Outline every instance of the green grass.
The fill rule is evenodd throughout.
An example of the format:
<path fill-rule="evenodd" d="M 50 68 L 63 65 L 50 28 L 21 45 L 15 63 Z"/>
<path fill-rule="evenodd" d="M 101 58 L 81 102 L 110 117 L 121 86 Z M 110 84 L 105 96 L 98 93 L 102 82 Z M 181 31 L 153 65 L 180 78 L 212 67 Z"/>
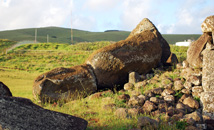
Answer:
<path fill-rule="evenodd" d="M 180 46 L 170 45 L 170 49 L 172 53 L 175 53 L 177 57 L 179 62 L 181 62 L 185 60 L 187 56 L 187 53 L 186 53 L 188 49 L 188 47 L 182 46 Z"/>
<path fill-rule="evenodd" d="M 127 38 L 130 33 L 129 31 L 120 31 L 100 32 L 92 32 L 81 30 L 73 29 L 74 43 L 82 42 L 86 42 L 105 41 L 119 41 Z M 51 27 L 46 27 L 44 28 L 37 28 L 37 41 L 42 42 L 47 42 L 47 35 L 49 35 L 49 42 L 64 43 L 71 43 L 71 31 L 69 28 Z M 0 34 L 0 39 L 9 39 L 15 41 L 26 41 L 26 40 L 30 41 L 34 41 L 35 32 L 35 28 L 31 28 L 27 29 L 21 29 L 17 30 L 1 31 Z M 189 39 L 196 40 L 201 35 L 199 34 L 162 34 L 169 44 L 175 44 L 176 42 L 183 41 Z"/>
<path fill-rule="evenodd" d="M 35 78 L 42 73 L 48 71 L 57 67 L 70 67 L 76 65 L 82 64 L 87 59 L 90 54 L 96 50 L 112 43 L 113 42 L 84 42 L 73 45 L 54 43 L 50 43 L 28 44 L 20 46 L 11 51 L 6 54 L 0 55 L 0 80 L 8 86 L 12 92 L 13 96 L 19 97 L 23 97 L 31 99 L 34 103 L 38 104 L 38 102 L 33 99 L 32 90 L 33 83 Z M 46 104 L 43 106 L 44 108 L 69 114 L 82 118 L 88 121 L 88 130 L 126 130 L 136 128 L 138 115 L 131 118 L 122 119 L 115 116 L 113 111 L 104 110 L 103 106 L 109 103 L 114 103 L 120 107 L 128 107 L 124 101 L 118 101 L 116 97 L 122 93 L 110 94 L 112 93 L 103 95 L 103 98 L 93 99 L 94 100 L 87 98 L 78 100 L 67 103 L 62 106 L 56 103 L 54 104 Z M 171 47 L 172 52 L 177 53 L 185 53 L 187 48 L 172 46 Z M 163 124 L 160 126 L 160 130 L 177 130 L 176 125 L 168 126 L 167 124 Z M 147 88 L 154 88 L 157 86 L 148 85 Z M 150 116 L 148 115 L 139 115 L 142 116 Z M 144 92 L 148 89 L 146 89 L 141 92 Z M 177 76 L 172 75 L 173 78 Z M 150 118 L 156 118 L 155 116 Z"/>
<path fill-rule="evenodd" d="M 15 41 L 11 41 L 7 39 L 0 39 L 0 53 L 5 53 L 7 47 L 8 48 L 12 46 L 13 45 L 17 43 Z"/>
<path fill-rule="evenodd" d="M 9 52 L 8 54 L 0 55 L 0 68 L 14 69 L 19 70 L 23 70 L 32 72 L 36 71 L 43 72 L 59 67 L 67 67 L 67 68 L 72 66 L 79 65 L 85 62 L 85 61 L 92 52 L 104 46 L 111 44 L 111 42 L 94 42 L 92 43 L 80 43 L 73 45 L 65 44 L 53 43 L 49 43 L 29 44 L 20 46 Z"/>

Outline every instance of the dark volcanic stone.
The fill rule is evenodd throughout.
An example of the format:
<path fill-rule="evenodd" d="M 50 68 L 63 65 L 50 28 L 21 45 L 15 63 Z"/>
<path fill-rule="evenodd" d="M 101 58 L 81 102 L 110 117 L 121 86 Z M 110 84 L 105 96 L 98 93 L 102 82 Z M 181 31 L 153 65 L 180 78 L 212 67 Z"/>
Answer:
<path fill-rule="evenodd" d="M 69 115 L 44 109 L 41 107 L 34 104 L 29 100 L 24 98 L 6 97 L 0 97 L 0 129 L 19 130 L 85 130 L 87 126 L 87 122 L 83 119 Z"/>
<path fill-rule="evenodd" d="M 0 81 L 0 96 L 12 96 L 12 94 L 9 89 L 5 84 Z"/>

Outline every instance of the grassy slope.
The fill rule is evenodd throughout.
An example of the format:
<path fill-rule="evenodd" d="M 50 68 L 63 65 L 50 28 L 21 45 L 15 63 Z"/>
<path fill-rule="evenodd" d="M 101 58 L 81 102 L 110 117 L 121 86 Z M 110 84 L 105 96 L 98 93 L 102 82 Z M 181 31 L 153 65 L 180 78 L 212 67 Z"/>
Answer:
<path fill-rule="evenodd" d="M 117 41 L 125 39 L 130 33 L 130 32 L 124 31 L 120 31 L 100 32 L 92 32 L 79 30 L 73 29 L 74 41 L 75 43 L 79 42 L 83 42 L 106 41 Z M 38 39 L 36 39 L 40 42 L 46 42 L 47 40 L 47 33 L 49 36 L 49 42 L 64 43 L 70 43 L 71 35 L 71 30 L 67 28 L 51 27 L 47 27 L 45 28 L 39 28 L 37 29 Z M 1 31 L 0 34 L 0 39 L 8 39 L 16 41 L 20 41 L 27 40 L 33 41 L 34 39 L 35 32 L 35 28 L 30 28 L 32 29 L 24 29 L 5 31 Z M 181 41 L 189 39 L 195 39 L 195 40 L 201 35 L 197 34 L 184 34 L 186 35 L 180 34 L 163 34 L 163 37 L 167 40 L 169 44 L 175 44 L 175 42 Z"/>
<path fill-rule="evenodd" d="M 12 92 L 14 96 L 28 98 L 32 100 L 37 103 L 33 98 L 32 93 L 32 88 L 34 80 L 38 75 L 53 68 L 58 67 L 68 67 L 79 64 L 83 63 L 88 56 L 94 51 L 104 46 L 111 44 L 111 42 L 95 42 L 87 44 L 81 43 L 73 45 L 65 44 L 49 43 L 33 44 L 23 45 L 10 52 L 6 55 L 7 54 L 0 55 L 0 81 L 4 82 L 9 87 Z M 129 119 L 119 119 L 115 116 L 113 111 L 107 111 L 103 109 L 103 106 L 109 103 L 115 103 L 118 94 L 110 95 L 111 98 L 106 98 L 94 99 L 92 100 L 88 98 L 75 101 L 66 104 L 61 107 L 57 105 L 52 105 L 46 104 L 44 107 L 48 109 L 65 113 L 69 114 L 86 119 L 89 122 L 87 130 L 100 130 L 104 129 L 106 130 L 110 129 L 115 130 L 126 130 L 131 128 L 136 127 L 137 121 L 137 117 Z M 185 53 L 187 47 L 183 47 L 170 46 L 173 53 L 181 52 Z M 174 125 L 172 126 L 163 125 L 162 128 L 163 130 L 168 129 L 176 129 Z"/>
<path fill-rule="evenodd" d="M 15 44 L 17 43 L 15 41 L 11 41 L 7 39 L 0 39 L 0 53 L 5 51 L 5 49 L 10 47 Z"/>

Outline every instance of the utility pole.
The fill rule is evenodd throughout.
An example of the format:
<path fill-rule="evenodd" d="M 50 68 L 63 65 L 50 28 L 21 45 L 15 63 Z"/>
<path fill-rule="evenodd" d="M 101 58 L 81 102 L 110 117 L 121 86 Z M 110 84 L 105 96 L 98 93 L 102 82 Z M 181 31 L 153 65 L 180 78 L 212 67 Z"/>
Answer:
<path fill-rule="evenodd" d="M 35 28 L 35 39 L 34 43 L 37 43 L 37 28 Z"/>
<path fill-rule="evenodd" d="M 47 43 L 49 43 L 49 35 L 47 33 Z"/>
<path fill-rule="evenodd" d="M 73 36 L 72 23 L 72 10 L 71 12 L 71 44 L 73 44 Z"/>

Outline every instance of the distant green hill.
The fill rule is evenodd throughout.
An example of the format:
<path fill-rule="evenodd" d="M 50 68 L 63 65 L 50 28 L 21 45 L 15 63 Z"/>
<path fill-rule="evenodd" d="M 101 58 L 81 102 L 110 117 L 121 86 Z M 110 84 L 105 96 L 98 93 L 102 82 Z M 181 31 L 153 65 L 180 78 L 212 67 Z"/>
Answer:
<path fill-rule="evenodd" d="M 104 41 L 115 41 L 124 40 L 130 33 L 131 32 L 125 31 L 120 31 L 110 30 L 103 32 L 92 32 L 74 29 L 73 30 L 73 35 L 74 43 L 81 42 L 85 42 Z M 49 37 L 49 42 L 60 43 L 71 43 L 71 31 L 69 28 L 51 27 L 46 27 L 44 28 L 37 28 L 37 41 L 40 42 L 47 42 L 47 34 Z M 17 30 L 1 31 L 0 34 L 0 39 L 7 39 L 15 41 L 33 41 L 35 38 L 35 28 L 30 28 L 28 29 L 21 29 Z M 181 34 L 163 34 L 163 37 L 167 40 L 169 44 L 173 44 L 178 41 L 182 41 L 188 39 L 195 39 L 195 40 L 201 35 L 197 34 L 189 34 L 185 35 Z"/>

